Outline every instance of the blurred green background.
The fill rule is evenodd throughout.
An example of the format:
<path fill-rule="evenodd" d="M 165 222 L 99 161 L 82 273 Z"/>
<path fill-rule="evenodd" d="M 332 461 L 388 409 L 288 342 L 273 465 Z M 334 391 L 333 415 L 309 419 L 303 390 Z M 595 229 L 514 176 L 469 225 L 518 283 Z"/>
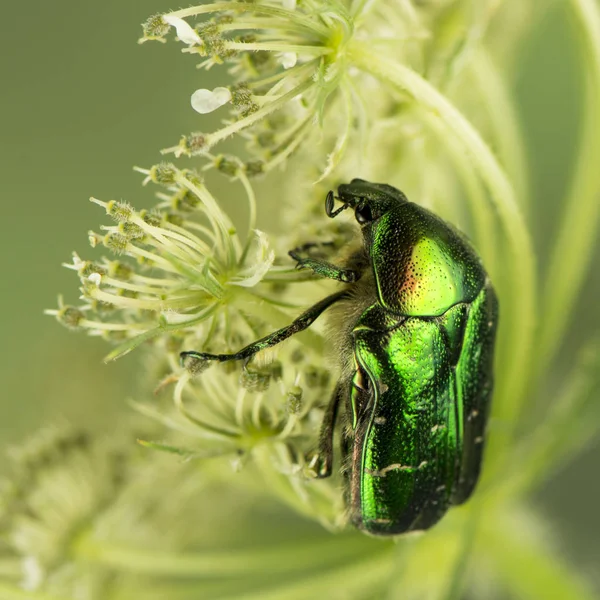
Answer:
<path fill-rule="evenodd" d="M 198 128 L 198 119 L 189 106 L 189 94 L 198 87 L 211 87 L 204 72 L 195 71 L 193 59 L 180 55 L 178 44 L 137 44 L 141 22 L 150 14 L 178 6 L 155 0 L 137 3 L 108 0 L 101 2 L 10 3 L 3 7 L 5 29 L 0 39 L 2 68 L 0 159 L 3 210 L 1 324 L 3 338 L 1 362 L 0 445 L 12 445 L 44 423 L 65 420 L 106 429 L 128 409 L 123 401 L 135 392 L 135 353 L 109 365 L 102 364 L 107 344 L 67 331 L 41 312 L 56 305 L 57 293 L 64 292 L 67 301 L 76 301 L 77 276 L 59 266 L 75 250 L 89 255 L 86 232 L 102 221 L 101 211 L 86 200 L 90 197 L 126 199 L 140 207 L 151 204 L 151 192 L 140 188 L 141 177 L 132 171 L 132 165 L 149 166 L 161 159 L 158 150 L 177 141 L 179 134 Z M 528 144 L 532 170 L 535 242 L 542 270 L 569 178 L 578 129 L 578 113 L 581 78 L 568 15 L 560 6 L 549 12 L 524 45 L 514 83 Z M 600 481 L 597 477 L 600 451 L 598 444 L 560 472 L 534 499 L 538 506 L 557 525 L 563 551 L 600 585 Z M 558 386 L 580 342 L 600 327 L 600 272 L 595 261 L 548 389 Z M 264 209 L 259 225 L 268 229 Z"/>

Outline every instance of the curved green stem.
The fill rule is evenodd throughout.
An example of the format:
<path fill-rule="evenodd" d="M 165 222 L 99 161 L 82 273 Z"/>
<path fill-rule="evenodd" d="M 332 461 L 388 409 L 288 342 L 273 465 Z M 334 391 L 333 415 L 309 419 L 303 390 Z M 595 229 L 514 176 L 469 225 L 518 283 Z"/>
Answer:
<path fill-rule="evenodd" d="M 468 156 L 463 152 L 462 148 L 453 137 L 445 135 L 446 130 L 439 118 L 427 111 L 421 110 L 419 116 L 427 125 L 432 132 L 443 142 L 466 192 L 473 218 L 473 223 L 475 234 L 475 245 L 486 266 L 487 271 L 494 281 L 497 268 L 496 243 L 494 225 L 494 216 L 486 205 L 487 198 L 485 189 L 477 175 L 472 168 Z"/>
<path fill-rule="evenodd" d="M 569 0 L 581 33 L 580 38 L 586 86 L 581 125 L 581 138 L 579 155 L 575 161 L 576 170 L 562 217 L 556 243 L 553 249 L 543 288 L 543 319 L 540 333 L 538 375 L 544 372 L 554 356 L 566 329 L 569 319 L 591 261 L 598 230 L 600 211 L 600 170 L 598 166 L 600 151 L 600 12 L 596 0 Z"/>
<path fill-rule="evenodd" d="M 15 585 L 12 585 L 8 583 L 0 582 L 0 597 L 5 600 L 72 600 L 72 598 L 68 598 L 65 596 L 58 596 L 36 591 L 25 590 Z"/>
<path fill-rule="evenodd" d="M 441 119 L 449 135 L 455 136 L 460 141 L 470 157 L 474 167 L 489 189 L 509 242 L 510 252 L 505 258 L 511 270 L 510 289 L 501 290 L 502 318 L 507 325 L 502 328 L 499 343 L 499 355 L 503 377 L 498 378 L 496 401 L 493 414 L 502 424 L 490 441 L 489 457 L 496 456 L 496 451 L 507 444 L 514 429 L 528 382 L 529 368 L 535 324 L 536 296 L 536 273 L 534 256 L 530 238 L 518 205 L 513 187 L 488 146 L 474 127 L 437 89 L 415 72 L 374 51 L 364 42 L 353 41 L 347 50 L 349 58 L 358 68 L 407 93 L 422 107 Z"/>
<path fill-rule="evenodd" d="M 496 66 L 486 50 L 481 45 L 473 57 L 471 67 L 478 89 L 479 94 L 486 107 L 486 112 L 489 117 L 493 137 L 496 143 L 501 161 L 514 183 L 521 210 L 526 213 L 530 192 L 529 185 L 528 164 L 525 145 L 516 109 L 508 87 L 498 71 Z"/>
<path fill-rule="evenodd" d="M 240 550 L 209 551 L 183 554 L 115 544 L 94 539 L 88 535 L 83 536 L 75 543 L 73 551 L 76 557 L 111 568 L 118 572 L 138 573 L 151 576 L 188 577 L 222 577 L 251 575 L 264 570 L 266 564 L 270 574 L 304 571 L 363 557 L 365 552 L 373 553 L 378 547 L 377 541 L 370 542 L 362 536 L 355 533 L 350 535 L 342 534 L 337 536 L 319 537 L 314 541 L 306 542 L 294 541 L 287 545 L 252 548 Z"/>

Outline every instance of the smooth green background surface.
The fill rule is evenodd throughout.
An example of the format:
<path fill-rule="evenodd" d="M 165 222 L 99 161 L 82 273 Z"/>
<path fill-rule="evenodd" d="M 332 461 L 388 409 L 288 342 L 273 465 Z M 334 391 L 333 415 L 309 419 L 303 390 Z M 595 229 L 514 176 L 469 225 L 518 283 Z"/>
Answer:
<path fill-rule="evenodd" d="M 207 126 L 189 107 L 189 95 L 195 88 L 215 85 L 194 67 L 193 59 L 180 55 L 178 44 L 137 46 L 141 22 L 150 14 L 178 6 L 155 0 L 137 3 L 108 0 L 101 2 L 12 2 L 2 7 L 4 26 L 0 44 L 1 78 L 0 111 L 0 178 L 2 205 L 1 321 L 2 340 L 0 420 L 0 445 L 14 443 L 41 425 L 64 419 L 106 428 L 125 411 L 124 400 L 135 392 L 135 354 L 107 366 L 100 361 L 107 351 L 106 343 L 66 331 L 41 311 L 56 306 L 57 293 L 64 292 L 67 301 L 76 301 L 76 275 L 60 267 L 74 249 L 90 257 L 86 232 L 104 220 L 100 211 L 86 200 L 91 195 L 104 199 L 123 198 L 141 207 L 151 205 L 151 191 L 140 188 L 141 177 L 129 168 L 134 165 L 148 166 L 160 160 L 159 149 L 177 142 L 179 134 Z M 532 224 L 542 269 L 569 176 L 571 159 L 577 138 L 577 112 L 580 75 L 569 35 L 570 22 L 560 11 L 546 18 L 537 32 L 526 42 L 516 84 L 533 170 L 534 203 Z M 557 525 L 564 551 L 600 584 L 600 482 L 597 478 L 600 450 L 597 446 L 560 472 L 535 500 Z M 548 389 L 555 390 L 576 346 L 600 326 L 600 275 L 595 262 L 570 331 Z M 263 206 L 261 226 L 268 229 L 267 212 Z"/>

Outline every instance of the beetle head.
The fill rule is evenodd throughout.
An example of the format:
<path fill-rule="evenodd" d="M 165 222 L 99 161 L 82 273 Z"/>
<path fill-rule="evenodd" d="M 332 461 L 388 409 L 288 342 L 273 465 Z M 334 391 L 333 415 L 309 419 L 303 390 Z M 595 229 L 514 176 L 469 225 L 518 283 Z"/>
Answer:
<path fill-rule="evenodd" d="M 389 185 L 372 183 L 359 179 L 354 179 L 348 184 L 343 184 L 338 187 L 338 198 L 343 204 L 338 210 L 333 210 L 336 197 L 332 191 L 328 193 L 325 205 L 326 214 L 332 218 L 336 217 L 339 213 L 348 208 L 354 208 L 356 221 L 362 226 L 368 225 L 399 204 L 407 201 L 406 197 L 398 190 Z"/>
<path fill-rule="evenodd" d="M 463 302 L 472 302 L 483 286 L 485 274 L 476 255 L 465 240 L 448 224 L 426 209 L 408 201 L 404 194 L 389 185 L 372 183 L 357 178 L 348 183 L 339 186 L 337 199 L 343 203 L 341 207 L 334 211 L 335 198 L 333 192 L 328 193 L 325 206 L 327 216 L 334 217 L 347 208 L 354 208 L 356 219 L 361 228 L 365 251 L 370 258 L 380 304 L 386 309 L 405 316 L 440 316 L 453 305 Z"/>

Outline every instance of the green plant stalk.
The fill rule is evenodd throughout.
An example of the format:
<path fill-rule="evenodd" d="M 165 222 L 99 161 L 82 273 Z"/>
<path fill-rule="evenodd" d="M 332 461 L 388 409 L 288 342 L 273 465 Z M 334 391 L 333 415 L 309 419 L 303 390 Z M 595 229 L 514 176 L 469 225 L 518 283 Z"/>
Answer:
<path fill-rule="evenodd" d="M 16 586 L 6 583 L 0 582 L 0 597 L 4 600 L 74 600 L 63 596 L 58 596 L 36 591 L 28 591 Z"/>
<path fill-rule="evenodd" d="M 592 258 L 592 252 L 597 236 L 600 213 L 600 170 L 598 166 L 600 151 L 600 12 L 595 0 L 568 0 L 580 31 L 581 54 L 585 67 L 585 78 L 586 86 L 581 125 L 580 151 L 575 162 L 576 170 L 562 217 L 556 243 L 553 249 L 543 287 L 542 318 L 538 348 L 537 376 L 541 376 L 545 372 L 553 358 L 564 335 L 574 305 L 578 297 Z"/>
<path fill-rule="evenodd" d="M 560 600 L 597 600 L 596 596 L 579 575 L 575 573 L 548 548 L 547 540 L 529 537 L 529 532 L 520 528 L 521 523 L 515 523 L 509 518 L 498 517 L 503 523 L 494 522 L 494 527 L 488 527 L 481 535 L 481 547 L 474 552 L 486 555 L 498 565 L 498 570 L 503 586 L 512 592 L 512 596 L 521 600 L 538 600 L 542 598 L 560 598 Z"/>
<path fill-rule="evenodd" d="M 530 188 L 527 156 L 518 115 L 510 92 L 488 52 L 481 45 L 474 55 L 471 69 L 478 87 L 479 94 L 486 107 L 486 111 L 489 116 L 493 135 L 501 161 L 514 184 L 517 198 L 522 211 L 526 216 L 530 198 Z"/>
<path fill-rule="evenodd" d="M 252 575 L 262 570 L 268 564 L 270 573 L 291 573 L 329 565 L 359 560 L 364 557 L 365 550 L 370 546 L 369 555 L 377 554 L 377 548 L 383 548 L 386 553 L 393 546 L 373 540 L 367 545 L 363 536 L 354 533 L 318 539 L 314 542 L 302 543 L 295 541 L 290 544 L 264 548 L 253 548 L 237 551 L 232 550 L 190 553 L 176 553 L 146 550 L 142 548 L 130 547 L 99 541 L 85 534 L 75 542 L 72 551 L 75 557 L 111 568 L 118 572 L 143 574 L 153 576 L 186 577 L 218 577 Z"/>
<path fill-rule="evenodd" d="M 498 377 L 497 394 L 502 400 L 495 403 L 494 417 L 503 424 L 491 438 L 487 455 L 493 459 L 501 454 L 497 450 L 509 444 L 517 422 L 524 394 L 529 383 L 530 365 L 536 314 L 536 269 L 531 241 L 517 202 L 513 187 L 488 146 L 477 131 L 455 107 L 429 83 L 412 70 L 391 60 L 372 50 L 363 42 L 353 41 L 347 50 L 349 59 L 360 69 L 409 94 L 424 108 L 441 118 L 448 131 L 448 135 L 454 135 L 462 142 L 480 176 L 487 184 L 508 238 L 512 252 L 509 258 L 513 273 L 512 280 L 519 293 L 507 294 L 503 302 L 512 304 L 504 310 L 505 319 L 509 314 L 509 334 L 504 340 L 505 373 L 510 376 Z"/>
<path fill-rule="evenodd" d="M 229 597 L 225 600 L 279 600 L 283 598 L 291 600 L 320 597 L 324 590 L 342 590 L 343 597 L 371 597 L 372 592 L 388 579 L 394 568 L 394 557 L 392 553 L 382 554 L 376 551 L 372 554 L 363 554 L 358 560 L 324 572 L 311 573 L 308 578 L 305 572 L 301 578 L 276 587 L 246 594 L 237 594 Z M 388 545 L 385 550 L 390 550 Z"/>
<path fill-rule="evenodd" d="M 480 180 L 472 168 L 468 156 L 464 153 L 462 148 L 453 137 L 445 135 L 445 126 L 437 116 L 426 110 L 421 110 L 419 116 L 439 139 L 443 142 L 466 192 L 473 218 L 474 227 L 476 235 L 475 245 L 484 262 L 487 271 L 491 276 L 493 281 L 497 268 L 497 262 L 494 223 L 493 215 L 486 205 L 486 192 Z"/>

